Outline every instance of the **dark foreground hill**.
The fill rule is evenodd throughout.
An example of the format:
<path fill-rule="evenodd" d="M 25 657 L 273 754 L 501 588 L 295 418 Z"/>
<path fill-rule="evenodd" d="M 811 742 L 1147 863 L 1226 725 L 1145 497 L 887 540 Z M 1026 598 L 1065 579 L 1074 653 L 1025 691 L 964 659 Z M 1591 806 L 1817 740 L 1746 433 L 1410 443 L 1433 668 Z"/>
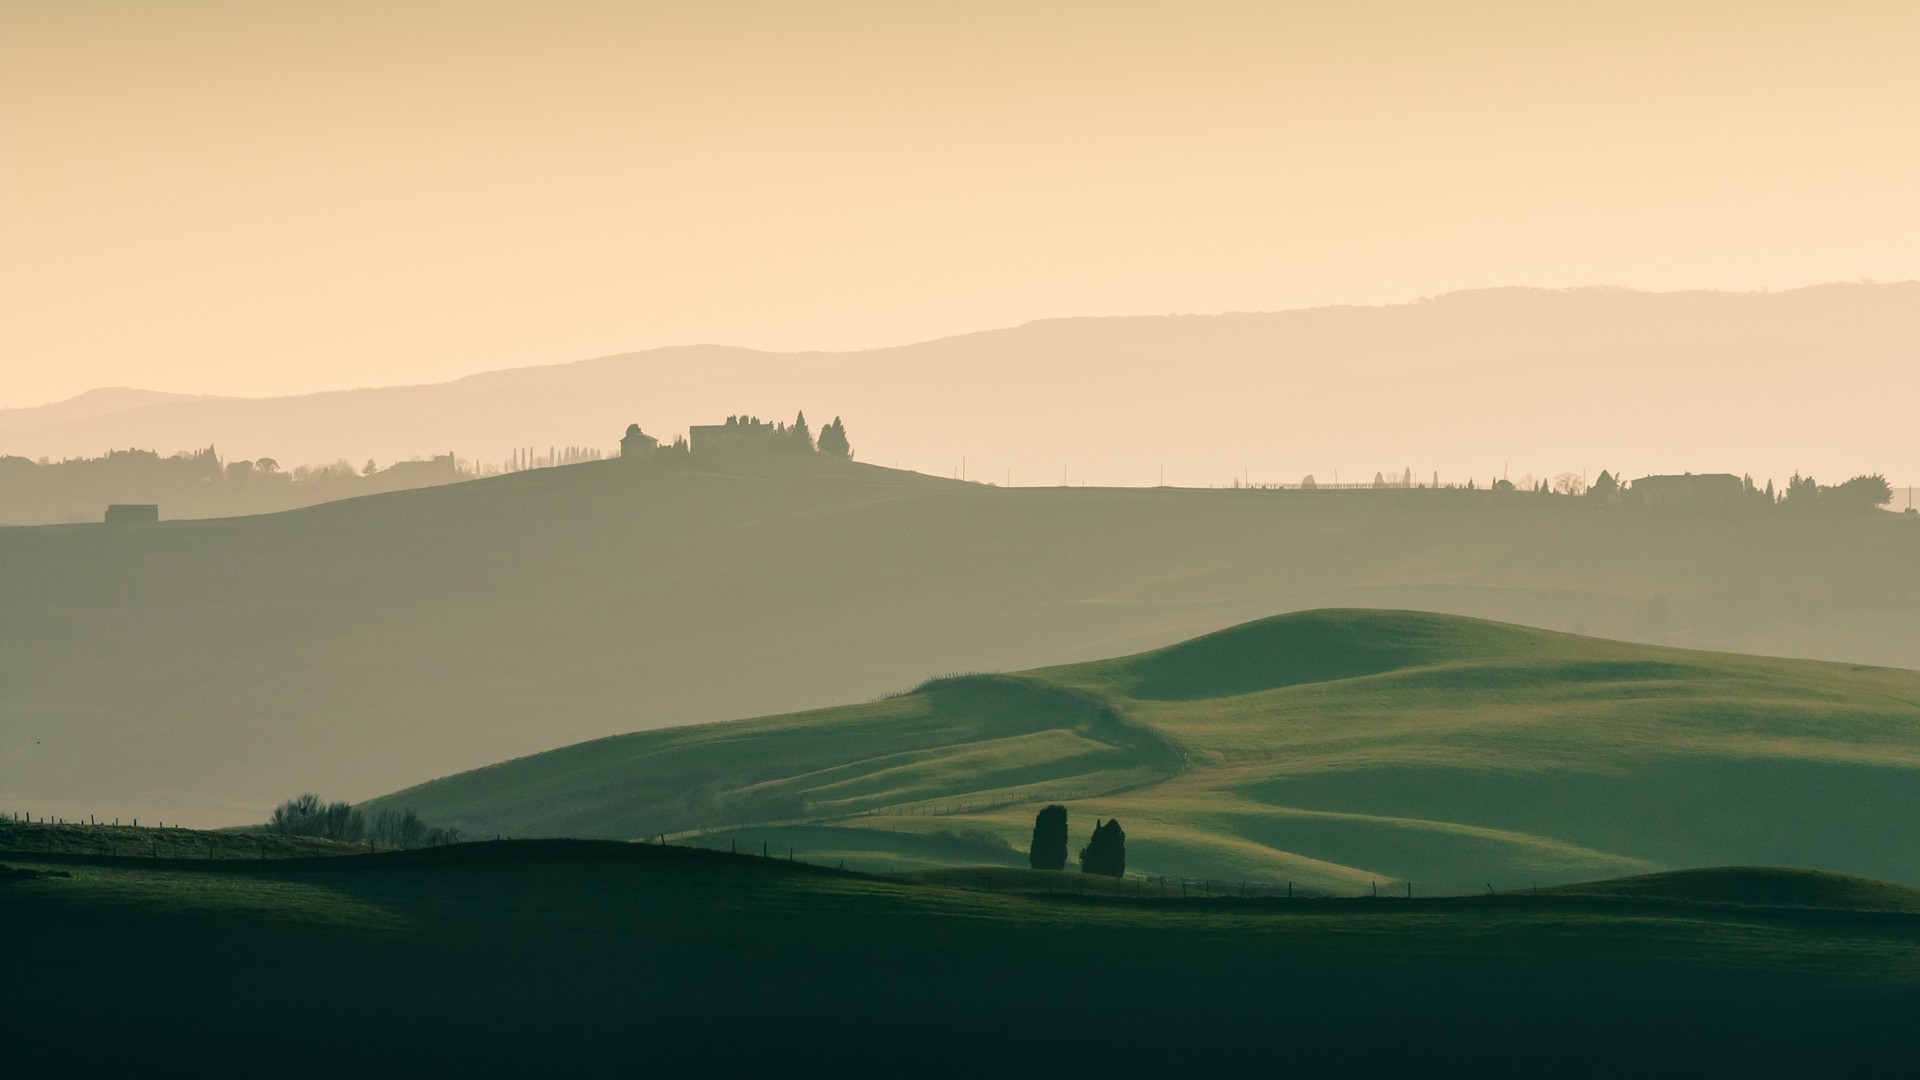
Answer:
<path fill-rule="evenodd" d="M 1920 918 L 1874 906 L 1817 910 L 1613 896 L 1506 895 L 1435 900 L 1210 900 L 992 892 L 849 875 L 803 865 L 673 848 L 558 842 L 471 845 L 411 853 L 255 864 L 86 859 L 13 865 L 72 875 L 0 880 L 0 933 L 14 998 L 1 1052 L 19 1075 L 147 1074 L 470 1075 L 813 1073 L 979 1075 L 1088 1070 L 1455 1075 L 1780 1075 L 1792 1069 L 1829 1073 L 1903 1066 L 1920 990 Z"/>
<path fill-rule="evenodd" d="M 1920 520 L 1884 514 L 1859 519 L 1633 513 L 1545 495 L 1496 500 L 1485 492 L 1320 492 L 988 488 L 846 462 L 771 458 L 635 468 L 616 460 L 354 500 L 279 514 L 124 529 L 90 526 L 0 529 L 0 809 L 66 816 L 144 817 L 213 825 L 263 821 L 272 805 L 306 789 L 355 800 L 487 763 L 615 733 L 868 700 L 952 670 L 1012 671 L 1155 648 L 1273 612 L 1332 606 L 1423 608 L 1601 635 L 1745 651 L 1920 667 Z"/>
<path fill-rule="evenodd" d="M 1920 819 L 1920 672 L 1710 653 L 1608 641 L 1431 613 L 1326 609 L 1272 617 L 1139 655 L 1016 674 L 944 677 L 906 694 L 836 709 L 611 737 L 471 771 L 377 800 L 370 809 L 407 807 L 473 835 L 642 837 L 669 833 L 692 843 L 787 851 L 874 869 L 1023 861 L 1036 809 L 1055 800 L 1069 807 L 1076 851 L 1097 818 L 1124 820 L 1130 869 L 1152 875 L 1275 883 L 1350 894 L 1378 885 L 1432 891 L 1565 882 L 1668 868 L 1731 863 L 1803 866 L 1920 884 L 1920 851 L 1909 823 Z"/>

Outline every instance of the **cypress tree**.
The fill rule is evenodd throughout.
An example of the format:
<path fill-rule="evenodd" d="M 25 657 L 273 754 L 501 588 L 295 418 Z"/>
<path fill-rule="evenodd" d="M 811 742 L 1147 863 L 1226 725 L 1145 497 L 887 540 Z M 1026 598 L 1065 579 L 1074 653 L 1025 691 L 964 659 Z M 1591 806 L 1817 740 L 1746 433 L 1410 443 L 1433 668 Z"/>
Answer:
<path fill-rule="evenodd" d="M 1059 871 L 1065 868 L 1068 848 L 1068 831 L 1067 810 L 1063 805 L 1054 804 L 1046 807 L 1037 814 L 1030 847 L 1030 866 L 1034 869 Z"/>
<path fill-rule="evenodd" d="M 1080 853 L 1081 870 L 1085 873 L 1099 874 L 1118 878 L 1125 876 L 1125 835 L 1117 819 L 1109 819 L 1103 823 L 1098 822 L 1089 843 Z"/>
<path fill-rule="evenodd" d="M 851 450 L 842 420 L 836 416 L 833 421 L 822 428 L 818 441 L 818 451 L 822 454 L 835 457 L 846 458 L 851 457 Z"/>

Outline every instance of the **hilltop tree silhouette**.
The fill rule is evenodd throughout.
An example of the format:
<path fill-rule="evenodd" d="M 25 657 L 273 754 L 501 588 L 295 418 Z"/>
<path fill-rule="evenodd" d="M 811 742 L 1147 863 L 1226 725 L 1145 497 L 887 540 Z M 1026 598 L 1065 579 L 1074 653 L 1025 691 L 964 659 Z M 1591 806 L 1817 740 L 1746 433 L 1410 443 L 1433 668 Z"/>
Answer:
<path fill-rule="evenodd" d="M 1117 819 L 1109 819 L 1102 824 L 1097 819 L 1096 826 L 1089 843 L 1080 853 L 1081 872 L 1121 878 L 1125 876 L 1125 835 Z"/>
<path fill-rule="evenodd" d="M 1803 477 L 1797 471 L 1790 477 L 1782 504 L 1789 508 L 1800 511 L 1808 511 L 1812 509 L 1819 495 L 1819 486 L 1812 476 Z"/>
<path fill-rule="evenodd" d="M 1821 501 L 1836 509 L 1844 511 L 1870 511 L 1891 501 L 1892 491 L 1888 481 L 1881 474 L 1869 474 L 1855 477 L 1838 485 L 1821 489 L 1820 494 Z"/>
<path fill-rule="evenodd" d="M 851 455 L 851 449 L 841 417 L 836 416 L 832 422 L 822 428 L 818 438 L 817 447 L 821 454 L 848 459 Z"/>
<path fill-rule="evenodd" d="M 1066 807 L 1053 803 L 1037 813 L 1030 849 L 1030 865 L 1032 869 L 1060 871 L 1064 869 L 1068 850 L 1068 819 Z"/>

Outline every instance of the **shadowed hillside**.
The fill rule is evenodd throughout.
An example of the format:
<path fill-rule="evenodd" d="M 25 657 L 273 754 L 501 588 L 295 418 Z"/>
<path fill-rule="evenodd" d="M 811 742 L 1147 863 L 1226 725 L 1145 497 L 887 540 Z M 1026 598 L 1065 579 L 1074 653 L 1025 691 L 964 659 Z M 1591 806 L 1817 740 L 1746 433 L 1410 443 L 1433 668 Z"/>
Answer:
<path fill-rule="evenodd" d="M 784 851 L 871 868 L 1021 863 L 1036 809 L 1063 801 L 1082 831 L 1103 816 L 1126 820 L 1130 869 L 1152 875 L 1283 883 L 1340 893 L 1407 881 L 1428 892 L 1558 882 L 1720 862 L 1807 866 L 1920 884 L 1920 849 L 1906 840 L 1920 809 L 1920 673 L 1656 648 L 1426 613 L 1331 610 L 1272 617 L 1142 655 L 1005 676 L 959 676 L 869 705 L 611 738 L 479 769 L 376 800 L 374 807 L 408 806 L 474 834 L 681 837 L 685 843 Z"/>
<path fill-rule="evenodd" d="M 1901 515 L 1829 518 L 1634 513 L 1556 497 L 1501 499 L 1484 492 L 1310 492 L 987 488 L 824 458 L 695 459 L 678 465 L 605 461 L 347 501 L 280 514 L 122 529 L 93 525 L 0 530 L 0 807 L 68 816 L 147 816 L 209 826 L 263 820 L 271 805 L 306 790 L 354 800 L 480 765 L 605 735 L 868 700 L 947 671 L 1006 671 L 1132 653 L 1280 611 L 1332 606 L 1421 608 L 1601 635 L 1885 664 L 1920 666 L 1920 576 L 1910 572 L 1920 531 Z M 1254 674 L 1235 652 L 1213 665 L 1146 668 L 1132 692 L 1148 698 L 1258 689 L 1306 676 L 1284 666 Z M 1354 676 L 1417 660 L 1432 646 L 1411 626 L 1405 640 L 1297 642 L 1296 666 Z"/>
<path fill-rule="evenodd" d="M 1898 1073 L 1920 984 L 1916 918 L 1886 905 L 1913 891 L 1856 881 L 1848 904 L 1734 904 L 1670 893 L 1644 898 L 1605 881 L 1577 895 L 1267 901 L 1162 897 L 1132 881 L 1047 894 L 1031 871 L 880 879 L 772 860 L 647 845 L 516 841 L 383 855 L 246 863 L 5 855 L 13 875 L 0 878 L 0 946 L 50 1001 L 90 1000 L 104 982 L 125 1005 L 52 1009 L 10 1032 L 6 1059 L 32 1076 L 150 1071 L 156 1057 L 224 1075 L 286 1058 L 290 1074 L 626 1072 L 638 1062 L 681 1075 L 786 1072 L 803 1056 L 854 1076 L 898 1071 L 969 1076 L 1057 1054 L 1069 1044 L 1076 1064 L 1128 1074 L 1205 1065 L 1259 1075 L 1281 1060 L 1294 1071 L 1419 1073 L 1474 1059 L 1474 1075 L 1527 1075 L 1580 1046 L 1569 1074 L 1664 1073 Z M 961 1017 L 969 1034 L 928 1057 L 928 1016 Z M 313 1003 L 350 1005 L 355 1022 L 339 1028 L 287 1015 Z M 1130 1027 L 1079 1047 L 1070 1036 L 1112 1024 L 1119 1015 Z M 1731 875 L 1763 889 L 1771 874 L 1744 870 Z"/>
<path fill-rule="evenodd" d="M 1667 872 L 1606 881 L 1571 884 L 1544 890 L 1544 894 L 1574 897 L 1611 897 L 1777 908 L 1803 908 L 1819 910 L 1920 913 L 1920 890 L 1854 876 L 1814 871 L 1748 867 L 1721 867 Z"/>

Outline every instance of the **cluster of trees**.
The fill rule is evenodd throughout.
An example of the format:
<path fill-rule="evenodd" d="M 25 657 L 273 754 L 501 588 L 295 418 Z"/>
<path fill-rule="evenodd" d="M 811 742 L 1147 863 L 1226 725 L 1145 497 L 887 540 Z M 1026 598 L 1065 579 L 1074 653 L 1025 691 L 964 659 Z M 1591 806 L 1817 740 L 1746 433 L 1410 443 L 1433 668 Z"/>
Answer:
<path fill-rule="evenodd" d="M 364 816 L 344 801 L 325 803 L 315 793 L 305 793 L 278 805 L 272 814 L 268 826 L 273 832 L 290 836 L 310 836 L 345 841 L 359 841 L 365 834 Z"/>
<path fill-rule="evenodd" d="M 1067 810 L 1063 805 L 1051 804 L 1037 813 L 1030 848 L 1030 866 L 1034 869 L 1059 871 L 1064 869 L 1067 861 L 1069 831 Z M 1125 834 L 1117 819 L 1096 820 L 1096 826 L 1087 845 L 1081 849 L 1079 861 L 1082 872 L 1117 877 L 1125 876 Z"/>
<path fill-rule="evenodd" d="M 802 410 L 791 425 L 781 422 L 766 422 L 755 416 L 745 414 L 729 415 L 721 426 L 742 436 L 748 436 L 770 448 L 803 453 L 817 453 L 840 458 L 851 458 L 852 450 L 843 421 L 838 417 L 821 429 L 816 441 Z M 671 449 L 677 451 L 685 449 L 685 443 L 677 440 Z"/>
<path fill-rule="evenodd" d="M 1833 510 L 1844 512 L 1871 510 L 1889 503 L 1893 496 L 1891 486 L 1882 474 L 1861 475 L 1833 486 L 1820 486 L 1811 476 L 1803 477 L 1795 472 L 1779 505 L 1794 511 Z M 1772 486 L 1770 481 L 1766 492 L 1771 496 Z M 1751 490 L 1750 477 L 1747 482 Z"/>
<path fill-rule="evenodd" d="M 1889 503 L 1893 496 L 1891 486 L 1882 474 L 1859 475 L 1838 485 L 1824 486 L 1796 473 L 1784 491 L 1777 494 L 1771 480 L 1760 488 L 1750 475 L 1739 479 L 1739 490 L 1735 493 L 1731 480 L 1724 477 L 1702 478 L 1726 480 L 1725 492 L 1715 487 L 1700 504 L 1778 507 L 1796 511 L 1851 512 L 1871 510 Z M 1550 478 L 1521 477 L 1518 481 L 1498 477 L 1483 489 L 1472 478 L 1457 487 L 1463 490 L 1488 490 L 1498 494 L 1525 493 L 1592 498 L 1599 502 L 1634 502 L 1644 493 L 1605 470 L 1589 486 L 1582 473 L 1564 472 Z M 1370 486 L 1376 489 L 1400 489 L 1429 486 L 1416 483 L 1410 468 L 1393 477 L 1377 471 Z M 1305 491 L 1321 487 L 1310 474 L 1297 486 Z M 1441 488 L 1437 473 L 1430 486 Z"/>
<path fill-rule="evenodd" d="M 213 446 L 198 450 L 182 451 L 164 457 L 155 451 L 139 449 L 113 450 L 98 458 L 68 458 L 56 462 L 44 457 L 36 461 L 16 456 L 0 457 L 0 475 L 23 474 L 33 470 L 48 470 L 47 476 L 63 476 L 71 482 L 86 480 L 148 482 L 160 481 L 239 484 L 299 484 L 348 482 L 370 477 L 382 471 L 372 458 L 358 468 L 343 457 L 330 464 L 300 465 L 288 471 L 277 459 L 264 456 L 254 460 L 223 460 Z M 479 475 L 468 463 L 442 454 L 433 458 L 394 463 L 398 465 L 436 465 L 458 475 Z M 580 450 L 581 460 L 599 452 Z"/>
<path fill-rule="evenodd" d="M 383 469 L 370 459 L 358 468 L 343 458 L 330 464 L 300 465 L 289 470 L 271 456 L 250 460 L 223 460 L 213 446 L 166 456 L 143 449 L 112 450 L 100 457 L 34 461 L 20 456 L 0 456 L 0 525 L 96 521 L 109 503 L 158 503 L 168 518 L 263 512 L 302 506 L 358 494 L 440 484 L 478 475 L 477 471 L 450 455 L 393 464 Z"/>
<path fill-rule="evenodd" d="M 1830 512 L 1851 513 L 1875 510 L 1891 501 L 1893 494 L 1890 484 L 1882 474 L 1863 474 L 1831 487 L 1820 485 L 1810 476 L 1804 477 L 1796 472 L 1790 479 L 1785 489 L 1777 493 L 1770 479 L 1763 487 L 1756 484 L 1751 475 L 1742 475 L 1737 501 L 1741 504 L 1763 508 L 1777 507 L 1794 512 Z M 1622 484 L 1607 471 L 1603 471 L 1591 487 L 1585 490 L 1571 489 L 1568 493 L 1586 495 L 1607 501 L 1628 500 L 1634 497 L 1635 487 Z"/>
<path fill-rule="evenodd" d="M 836 416 L 829 424 L 822 428 L 818 440 L 817 447 L 819 454 L 846 459 L 852 457 L 852 449 L 846 433 L 845 427 L 840 417 Z"/>
<path fill-rule="evenodd" d="M 602 450 L 578 445 L 562 446 L 550 446 L 548 455 L 538 456 L 536 447 L 515 448 L 504 462 L 500 472 L 509 473 L 593 461 L 603 460 L 607 455 Z"/>
<path fill-rule="evenodd" d="M 314 793 L 304 793 L 277 806 L 268 824 L 269 829 L 282 835 L 319 837 L 347 843 L 370 841 L 375 845 L 398 849 L 449 844 L 458 841 L 459 833 L 455 828 L 429 826 L 413 809 L 380 811 L 370 822 L 361 811 L 342 801 L 327 803 Z"/>

